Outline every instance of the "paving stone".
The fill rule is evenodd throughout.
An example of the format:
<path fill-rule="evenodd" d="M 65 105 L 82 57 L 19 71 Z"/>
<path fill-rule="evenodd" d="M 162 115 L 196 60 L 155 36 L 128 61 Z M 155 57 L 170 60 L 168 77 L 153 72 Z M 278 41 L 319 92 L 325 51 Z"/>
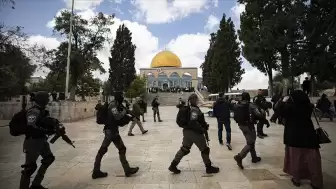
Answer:
<path fill-rule="evenodd" d="M 272 180 L 276 180 L 277 178 L 276 176 L 269 171 L 265 169 L 247 169 L 243 171 L 243 174 L 251 181 L 257 181 Z"/>
<path fill-rule="evenodd" d="M 209 134 L 210 157 L 214 165 L 220 167 L 220 173 L 211 175 L 206 174 L 200 151 L 194 144 L 189 155 L 183 158 L 177 168 L 182 169 L 182 174 L 174 175 L 168 171 L 168 167 L 182 143 L 182 129 L 176 125 L 175 120 L 177 111 L 176 107 L 162 107 L 160 111 L 165 122 L 154 124 L 151 111 L 146 115 L 147 122 L 144 123 L 144 127 L 149 130 L 148 134 L 142 135 L 138 128 L 134 128 L 134 137 L 127 136 L 128 126 L 120 128 L 120 134 L 127 148 L 127 158 L 131 166 L 139 166 L 140 171 L 131 177 L 125 177 L 119 158 L 118 151 L 112 143 L 102 161 L 102 170 L 109 173 L 108 177 L 94 180 L 91 177 L 94 160 L 104 136 L 101 125 L 97 125 L 94 118 L 72 123 L 66 123 L 65 125 L 68 136 L 75 141 L 76 148 L 73 148 L 60 139 L 56 143 L 51 145 L 52 150 L 56 158 L 55 162 L 51 165 L 42 184 L 51 189 L 171 189 L 278 189 L 296 189 L 290 182 L 290 176 L 282 172 L 282 168 L 284 160 L 283 127 L 272 123 L 271 128 L 265 128 L 265 132 L 270 136 L 264 139 L 256 139 L 256 152 L 263 160 L 257 164 L 251 163 L 250 155 L 243 160 L 244 170 L 238 168 L 233 158 L 245 145 L 245 139 L 236 123 L 232 119 L 232 142 L 233 150 L 229 151 L 225 145 L 219 145 L 217 135 L 217 126 L 216 119 L 205 116 L 210 125 Z M 13 137 L 9 135 L 8 127 L 0 127 L 0 189 L 17 189 L 20 177 L 21 167 L 24 161 L 24 155 L 21 150 L 24 137 Z M 321 150 L 325 189 L 335 189 L 336 183 L 336 152 L 335 143 L 322 145 Z M 336 123 L 322 122 L 322 126 L 326 129 L 332 138 L 336 132 Z M 301 188 L 309 189 L 309 181 L 303 181 Z M 41 157 L 36 164 L 40 165 Z M 222 134 L 225 138 L 225 130 Z"/>

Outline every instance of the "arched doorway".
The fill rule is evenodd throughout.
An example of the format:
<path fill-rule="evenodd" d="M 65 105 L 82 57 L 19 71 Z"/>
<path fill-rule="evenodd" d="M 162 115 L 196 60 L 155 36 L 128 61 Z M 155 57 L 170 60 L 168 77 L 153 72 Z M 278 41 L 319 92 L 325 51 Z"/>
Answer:
<path fill-rule="evenodd" d="M 165 83 L 164 82 L 163 87 L 164 90 L 168 89 L 168 85 L 169 84 Z"/>
<path fill-rule="evenodd" d="M 187 72 L 182 75 L 183 87 L 186 88 L 191 88 L 192 86 L 192 75 L 189 73 Z"/>
<path fill-rule="evenodd" d="M 159 73 L 157 77 L 158 85 L 159 88 L 163 89 L 163 85 L 165 84 L 169 85 L 166 83 L 170 82 L 168 81 L 168 77 L 166 73 L 162 72 L 160 73 Z"/>
<path fill-rule="evenodd" d="M 177 72 L 173 72 L 170 76 L 169 78 L 171 85 L 169 86 L 174 87 L 180 87 L 181 84 L 180 83 L 181 78 L 179 74 Z"/>

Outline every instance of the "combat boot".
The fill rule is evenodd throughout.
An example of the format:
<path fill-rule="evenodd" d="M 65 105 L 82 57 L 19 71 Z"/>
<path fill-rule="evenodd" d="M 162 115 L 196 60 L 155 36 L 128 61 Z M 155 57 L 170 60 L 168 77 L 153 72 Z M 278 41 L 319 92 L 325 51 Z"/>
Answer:
<path fill-rule="evenodd" d="M 103 172 L 99 170 L 100 171 L 93 171 L 92 176 L 93 179 L 102 178 L 104 178 L 108 176 L 108 173 L 104 172 Z"/>
<path fill-rule="evenodd" d="M 237 164 L 240 169 L 244 169 L 243 165 L 242 164 L 242 159 L 239 155 L 235 155 L 234 158 L 234 159 L 237 163 Z"/>
<path fill-rule="evenodd" d="M 126 170 L 125 171 L 125 175 L 126 177 L 130 177 L 131 176 L 139 171 L 139 167 L 135 167 L 133 168 L 131 167 Z"/>
<path fill-rule="evenodd" d="M 29 188 L 32 189 L 49 189 L 47 188 L 46 188 L 41 185 L 33 185 Z"/>
<path fill-rule="evenodd" d="M 209 174 L 218 173 L 220 169 L 217 167 L 215 167 L 210 164 L 208 165 L 206 165 L 206 173 Z"/>
<path fill-rule="evenodd" d="M 261 161 L 261 158 L 259 157 L 255 157 L 257 158 L 252 158 L 252 163 L 257 163 Z"/>
<path fill-rule="evenodd" d="M 172 161 L 171 164 L 168 169 L 170 169 L 168 170 L 174 173 L 175 174 L 177 174 L 182 173 L 180 172 L 182 171 L 177 168 L 178 162 L 174 161 Z"/>

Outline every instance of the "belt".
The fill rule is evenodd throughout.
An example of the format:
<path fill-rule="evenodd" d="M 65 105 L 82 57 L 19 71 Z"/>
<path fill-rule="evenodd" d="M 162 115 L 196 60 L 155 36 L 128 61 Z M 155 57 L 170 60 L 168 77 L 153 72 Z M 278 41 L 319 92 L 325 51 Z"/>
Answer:
<path fill-rule="evenodd" d="M 43 138 L 47 139 L 47 137 L 45 136 L 26 136 L 25 140 L 26 138 L 26 140 L 29 139 L 43 139 Z"/>

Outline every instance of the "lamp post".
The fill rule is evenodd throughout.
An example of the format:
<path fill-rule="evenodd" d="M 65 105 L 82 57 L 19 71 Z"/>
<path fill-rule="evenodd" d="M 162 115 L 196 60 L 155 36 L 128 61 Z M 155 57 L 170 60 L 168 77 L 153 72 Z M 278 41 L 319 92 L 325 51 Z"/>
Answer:
<path fill-rule="evenodd" d="M 67 100 L 69 97 L 69 92 L 68 94 L 69 88 L 69 81 L 70 73 L 69 75 L 70 69 L 70 64 L 71 52 L 72 30 L 73 20 L 74 4 L 74 0 L 72 0 L 71 14 L 70 19 L 70 29 L 68 39 L 69 37 L 68 42 L 68 48 L 67 63 L 66 78 L 66 82 L 65 95 Z"/>

